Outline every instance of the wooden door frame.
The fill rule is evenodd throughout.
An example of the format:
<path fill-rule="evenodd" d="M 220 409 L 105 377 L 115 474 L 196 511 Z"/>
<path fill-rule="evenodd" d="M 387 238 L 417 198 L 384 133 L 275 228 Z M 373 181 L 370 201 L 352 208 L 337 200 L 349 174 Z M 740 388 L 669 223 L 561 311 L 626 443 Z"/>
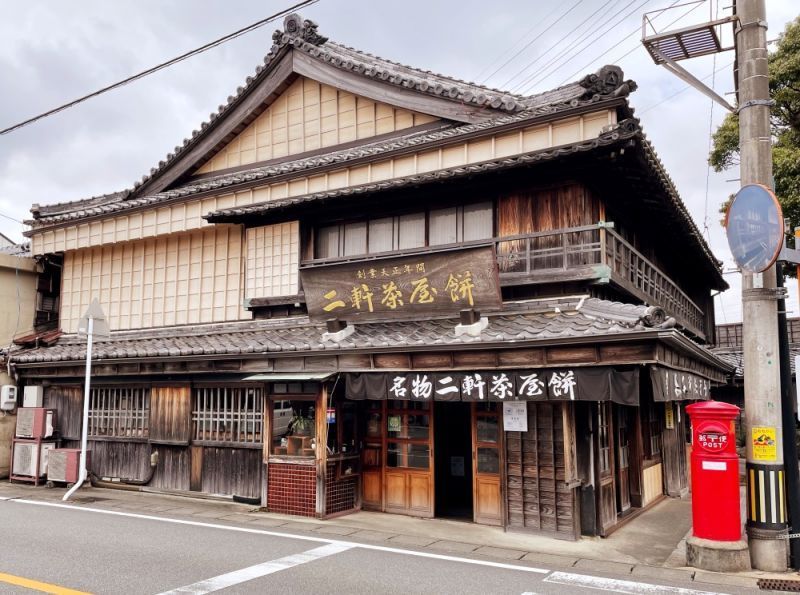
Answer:
<path fill-rule="evenodd" d="M 498 410 L 496 414 L 498 421 L 498 440 L 496 446 L 498 453 L 498 461 L 499 469 L 497 475 L 499 486 L 500 512 L 496 523 L 487 523 L 478 519 L 478 510 L 477 506 L 478 498 L 478 450 L 479 446 L 477 435 L 478 402 L 471 402 L 470 407 L 471 441 L 472 467 L 472 483 L 473 497 L 472 501 L 473 513 L 473 522 L 483 524 L 489 524 L 506 527 L 507 521 L 505 491 L 505 446 L 503 420 L 502 403 L 498 403 Z M 489 476 L 495 474 L 483 474 Z"/>
<path fill-rule="evenodd" d="M 613 409 L 610 402 L 606 401 L 598 401 L 596 405 L 596 414 L 595 418 L 596 422 L 595 443 L 594 447 L 597 464 L 595 467 L 595 479 L 597 488 L 595 494 L 595 500 L 597 520 L 597 530 L 599 535 L 603 536 L 607 536 L 607 529 L 604 525 L 603 520 L 603 506 L 602 497 L 603 487 L 600 466 L 600 408 L 604 406 L 608 408 L 608 430 L 607 432 L 609 444 L 609 476 L 613 485 L 614 499 L 615 521 L 616 519 L 616 469 L 614 453 L 615 445 L 614 435 L 615 427 L 613 420 Z"/>

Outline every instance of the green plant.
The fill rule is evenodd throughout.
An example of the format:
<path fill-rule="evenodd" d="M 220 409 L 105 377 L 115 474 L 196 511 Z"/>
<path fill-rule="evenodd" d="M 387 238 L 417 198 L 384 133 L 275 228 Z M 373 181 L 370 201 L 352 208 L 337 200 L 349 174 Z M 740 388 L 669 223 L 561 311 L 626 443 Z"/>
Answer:
<path fill-rule="evenodd" d="M 303 416 L 299 410 L 295 409 L 293 412 L 293 416 L 289 424 L 289 428 L 293 434 L 300 435 L 310 435 L 311 429 L 313 425 L 313 420 Z"/>

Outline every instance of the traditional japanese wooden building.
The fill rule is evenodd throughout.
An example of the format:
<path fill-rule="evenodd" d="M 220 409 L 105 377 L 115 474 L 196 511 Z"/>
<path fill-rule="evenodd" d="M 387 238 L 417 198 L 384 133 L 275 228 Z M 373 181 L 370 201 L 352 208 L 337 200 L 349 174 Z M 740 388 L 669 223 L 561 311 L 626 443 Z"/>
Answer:
<path fill-rule="evenodd" d="M 427 517 L 446 516 L 575 539 L 580 533 L 605 535 L 622 520 L 663 497 L 686 491 L 684 400 L 704 398 L 732 369 L 703 346 L 714 337 L 712 291 L 726 288 L 717 262 L 695 226 L 627 101 L 637 86 L 612 65 L 552 91 L 525 97 L 405 66 L 327 40 L 311 21 L 288 16 L 263 63 L 209 119 L 130 190 L 63 204 L 33 206 L 32 251 L 60 269 L 59 338 L 47 346 L 29 344 L 10 353 L 10 367 L 23 383 L 45 385 L 46 404 L 58 409 L 61 435 L 69 445 L 79 438 L 85 341 L 76 334 L 80 317 L 96 296 L 107 314 L 112 337 L 96 344 L 89 424 L 93 472 L 100 477 L 145 478 L 154 449 L 161 455 L 150 489 L 230 494 L 256 499 L 269 510 L 323 518 L 364 508 Z"/>

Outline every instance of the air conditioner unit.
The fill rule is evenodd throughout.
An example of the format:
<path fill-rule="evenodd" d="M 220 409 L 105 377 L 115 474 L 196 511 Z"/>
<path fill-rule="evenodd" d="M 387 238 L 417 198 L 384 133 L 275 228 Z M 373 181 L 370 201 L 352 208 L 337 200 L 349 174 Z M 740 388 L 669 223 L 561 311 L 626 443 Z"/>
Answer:
<path fill-rule="evenodd" d="M 48 458 L 47 477 L 48 481 L 53 481 L 69 483 L 76 483 L 80 475 L 80 449 L 55 449 L 49 452 Z M 91 451 L 87 451 L 87 468 L 89 465 Z"/>
<path fill-rule="evenodd" d="M 32 477 L 41 477 L 47 474 L 48 462 L 48 455 L 55 447 L 55 443 L 32 443 L 14 442 L 13 450 L 12 475 Z M 37 463 L 38 465 L 38 476 L 37 473 Z"/>
<path fill-rule="evenodd" d="M 48 438 L 52 436 L 54 431 L 55 417 L 55 410 L 42 408 L 23 408 L 18 409 L 17 413 L 16 430 L 16 437 L 21 438 Z"/>
<path fill-rule="evenodd" d="M 39 408 L 43 406 L 44 387 L 40 386 L 25 386 L 23 396 L 23 407 L 35 407 Z"/>
<path fill-rule="evenodd" d="M 17 401 L 17 387 L 13 385 L 3 385 L 0 391 L 0 410 L 7 411 L 11 411 L 16 407 Z"/>

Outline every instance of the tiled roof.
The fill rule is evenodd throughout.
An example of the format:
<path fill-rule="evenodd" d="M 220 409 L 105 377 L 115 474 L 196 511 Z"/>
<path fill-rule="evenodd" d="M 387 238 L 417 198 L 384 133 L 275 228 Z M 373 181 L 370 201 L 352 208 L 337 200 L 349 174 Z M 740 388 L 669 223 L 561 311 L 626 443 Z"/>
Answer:
<path fill-rule="evenodd" d="M 735 374 L 736 378 L 740 380 L 744 377 L 743 344 L 743 328 L 741 322 L 717 325 L 716 330 L 717 345 L 711 350 L 716 356 L 736 367 Z M 793 375 L 795 372 L 795 358 L 800 355 L 800 318 L 787 318 L 787 327 L 790 355 L 790 366 Z"/>
<path fill-rule="evenodd" d="M 0 247 L 0 254 L 4 254 L 13 256 L 24 257 L 31 257 L 30 242 L 25 242 L 20 244 L 16 244 L 9 246 Z"/>
<path fill-rule="evenodd" d="M 49 205 L 35 205 L 32 211 L 35 218 L 32 223 L 51 223 L 67 220 L 58 216 L 75 214 L 77 218 L 112 212 L 104 207 L 127 203 L 129 198 L 156 199 L 133 205 L 138 206 L 172 197 L 167 192 L 145 197 L 137 197 L 137 189 L 166 169 L 198 142 L 207 130 L 236 106 L 265 78 L 275 64 L 291 49 L 299 51 L 336 68 L 387 84 L 486 110 L 488 121 L 507 114 L 526 112 L 529 117 L 597 101 L 603 98 L 625 96 L 636 88 L 636 83 L 622 80 L 622 70 L 615 66 L 607 66 L 572 83 L 541 93 L 529 96 L 518 95 L 401 64 L 327 40 L 317 33 L 315 24 L 296 15 L 291 15 L 285 20 L 284 31 L 276 31 L 273 35 L 274 44 L 264 59 L 264 64 L 257 67 L 254 76 L 248 76 L 245 83 L 196 130 L 161 161 L 131 189 L 91 198 Z"/>
<path fill-rule="evenodd" d="M 647 307 L 599 300 L 586 296 L 506 304 L 506 312 L 489 315 L 489 325 L 479 337 L 455 336 L 454 328 L 459 320 L 451 318 L 364 323 L 355 325 L 355 331 L 341 342 L 323 341 L 324 326 L 310 322 L 307 317 L 279 320 L 245 321 L 232 323 L 188 326 L 135 331 L 115 331 L 110 339 L 95 342 L 93 350 L 95 360 L 111 359 L 200 356 L 221 356 L 297 352 L 374 351 L 386 349 L 428 348 L 480 344 L 487 345 L 556 341 L 560 339 L 593 339 L 652 331 L 641 318 L 647 313 Z M 63 335 L 54 346 L 31 349 L 13 349 L 11 353 L 13 364 L 80 361 L 85 358 L 85 339 L 74 335 Z"/>
<path fill-rule="evenodd" d="M 203 217 L 212 223 L 234 221 L 243 216 L 262 214 L 294 205 L 320 200 L 357 195 L 410 186 L 414 186 L 430 182 L 494 171 L 546 161 L 576 153 L 585 152 L 599 147 L 617 144 L 637 136 L 640 131 L 637 122 L 632 120 L 623 122 L 596 138 L 550 149 L 468 165 L 455 167 L 378 182 L 314 193 L 215 211 Z"/>
<path fill-rule="evenodd" d="M 428 130 L 413 132 L 389 139 L 348 148 L 299 159 L 288 159 L 283 162 L 205 178 L 165 191 L 147 196 L 129 198 L 130 192 L 116 193 L 82 201 L 37 207 L 34 211 L 35 219 L 25 223 L 39 227 L 100 215 L 106 215 L 156 204 L 166 201 L 262 180 L 266 183 L 272 178 L 298 173 L 317 168 L 344 165 L 353 160 L 367 158 L 378 158 L 396 151 L 419 147 L 432 143 L 451 140 L 456 143 L 461 137 L 535 119 L 564 110 L 592 105 L 608 98 L 593 94 L 590 98 L 553 105 L 549 104 L 527 109 L 514 115 L 503 115 L 481 123 L 460 125 L 446 124 L 432 131 Z"/>

